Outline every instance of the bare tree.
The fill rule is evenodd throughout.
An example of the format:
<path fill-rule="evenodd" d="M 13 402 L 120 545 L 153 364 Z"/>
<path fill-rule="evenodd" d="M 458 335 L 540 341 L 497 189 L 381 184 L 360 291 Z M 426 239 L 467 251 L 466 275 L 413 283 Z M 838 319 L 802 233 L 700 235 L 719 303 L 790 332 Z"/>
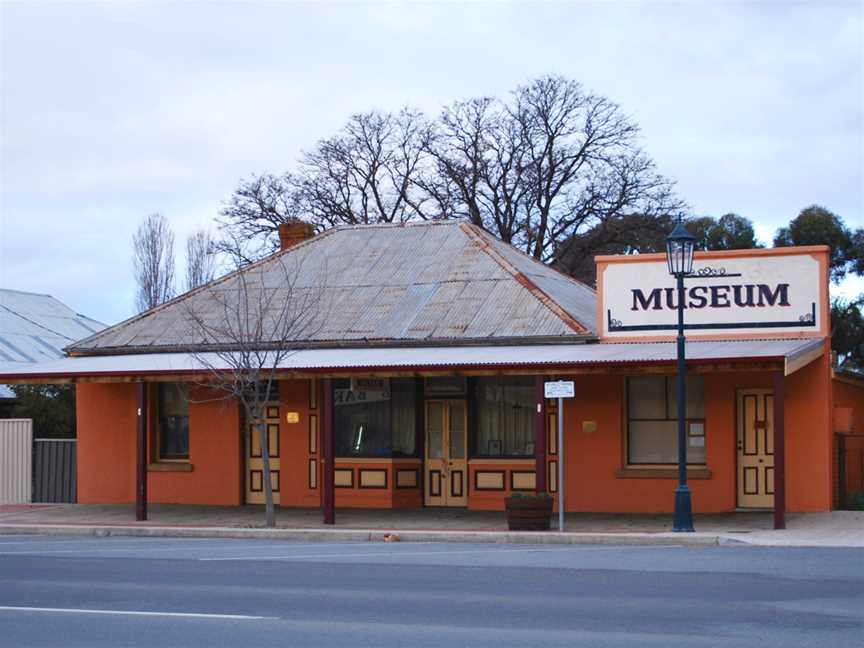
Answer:
<path fill-rule="evenodd" d="M 174 235 L 166 218 L 158 213 L 153 213 L 144 218 L 133 237 L 133 266 L 135 279 L 137 284 L 136 299 L 136 306 L 139 312 L 147 310 L 167 301 L 174 296 Z"/>
<path fill-rule="evenodd" d="M 264 421 L 265 407 L 278 393 L 276 383 L 280 368 L 304 341 L 314 338 L 327 319 L 327 310 L 324 306 L 326 268 L 324 259 L 308 260 L 306 252 L 297 251 L 272 257 L 246 267 L 205 288 L 187 301 L 185 308 L 188 352 L 209 374 L 199 385 L 208 396 L 199 400 L 221 400 L 240 403 L 244 417 L 244 435 L 248 443 L 252 441 L 251 426 L 257 430 L 262 456 L 266 527 L 274 527 L 275 521 L 268 430 Z"/>
<path fill-rule="evenodd" d="M 672 183 L 655 172 L 654 165 L 638 145 L 638 127 L 622 113 L 619 107 L 608 99 L 585 92 L 579 83 L 559 77 L 543 77 L 516 89 L 509 103 L 486 98 L 457 103 L 443 112 L 429 147 L 438 164 L 441 182 L 452 185 L 469 218 L 507 242 L 518 246 L 539 260 L 553 262 L 562 242 L 571 239 L 579 232 L 625 213 L 664 214 L 682 207 L 672 194 Z"/>
<path fill-rule="evenodd" d="M 212 237 L 207 230 L 198 230 L 187 238 L 186 245 L 186 272 L 185 289 L 188 291 L 210 282 L 214 278 L 216 271 L 216 248 Z"/>
<path fill-rule="evenodd" d="M 295 172 L 281 176 L 261 176 L 241 185 L 221 214 L 223 231 L 238 239 L 267 241 L 258 251 L 275 249 L 277 224 L 292 217 L 312 221 L 319 230 L 341 224 L 390 222 L 458 216 L 466 218 L 543 262 L 555 263 L 577 237 L 611 219 L 637 213 L 650 218 L 679 212 L 685 205 L 673 195 L 673 183 L 659 174 L 640 144 L 638 126 L 611 100 L 585 91 L 577 81 L 547 75 L 517 88 L 507 100 L 484 97 L 453 103 L 433 122 L 406 108 L 398 113 L 373 112 L 354 116 L 338 133 L 302 156 Z"/>

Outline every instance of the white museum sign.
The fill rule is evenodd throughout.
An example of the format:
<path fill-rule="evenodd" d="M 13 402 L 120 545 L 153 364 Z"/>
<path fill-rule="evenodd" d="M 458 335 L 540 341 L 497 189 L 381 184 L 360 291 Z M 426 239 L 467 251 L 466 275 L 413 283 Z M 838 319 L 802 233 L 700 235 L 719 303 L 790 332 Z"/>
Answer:
<path fill-rule="evenodd" d="M 820 254 L 811 251 L 782 254 L 747 251 L 738 256 L 697 254 L 692 275 L 685 279 L 685 330 L 688 337 L 728 335 L 752 337 L 756 336 L 823 335 L 827 286 L 820 265 Z M 611 257 L 598 257 L 598 281 L 601 291 L 601 335 L 608 338 L 663 337 L 674 335 L 677 327 L 677 294 L 675 278 L 669 274 L 665 258 L 658 255 L 646 255 L 644 262 L 633 256 L 622 262 L 614 262 Z"/>

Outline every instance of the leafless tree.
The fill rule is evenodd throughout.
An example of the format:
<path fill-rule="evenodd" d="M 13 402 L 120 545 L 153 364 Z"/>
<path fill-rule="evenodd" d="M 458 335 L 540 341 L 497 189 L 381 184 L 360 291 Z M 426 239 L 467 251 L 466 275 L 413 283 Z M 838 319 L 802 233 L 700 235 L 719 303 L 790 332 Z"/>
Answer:
<path fill-rule="evenodd" d="M 215 277 L 216 269 L 216 247 L 212 237 L 207 230 L 198 230 L 186 239 L 186 272 L 185 289 L 188 291 L 208 283 Z"/>
<path fill-rule="evenodd" d="M 518 246 L 539 260 L 553 262 L 561 242 L 612 217 L 632 212 L 663 214 L 682 207 L 672 194 L 672 183 L 656 173 L 653 163 L 638 145 L 638 127 L 622 113 L 619 107 L 608 99 L 585 92 L 579 83 L 559 77 L 543 77 L 516 89 L 508 103 L 487 98 L 458 103 L 444 111 L 429 146 L 439 166 L 441 182 L 454 186 L 467 216 L 507 242 Z"/>
<path fill-rule="evenodd" d="M 139 312 L 147 310 L 167 301 L 174 296 L 174 235 L 166 218 L 158 213 L 153 213 L 144 218 L 133 237 L 133 268 L 137 285 L 136 298 L 136 306 Z"/>
<path fill-rule="evenodd" d="M 299 194 L 304 214 L 314 222 L 326 227 L 341 224 L 364 224 L 382 222 L 403 222 L 412 218 L 425 218 L 423 193 L 417 191 L 412 181 L 424 159 L 425 121 L 419 113 L 405 109 L 396 114 L 376 112 L 353 115 L 343 129 L 333 137 L 322 141 L 300 159 Z"/>
<path fill-rule="evenodd" d="M 251 427 L 257 429 L 262 456 L 266 527 L 274 527 L 275 521 L 268 430 L 264 420 L 267 404 L 278 395 L 277 381 L 280 368 L 304 341 L 314 338 L 328 318 L 325 295 L 326 260 L 310 258 L 304 250 L 278 255 L 247 266 L 206 287 L 186 301 L 185 316 L 188 326 L 186 338 L 190 355 L 207 371 L 207 378 L 197 385 L 207 396 L 199 400 L 221 400 L 239 403 L 244 417 L 244 435 L 248 444 L 252 442 Z"/>
<path fill-rule="evenodd" d="M 543 262 L 555 263 L 570 243 L 607 220 L 635 213 L 651 216 L 677 213 L 685 206 L 673 195 L 673 183 L 659 174 L 640 144 L 638 126 L 610 99 L 587 92 L 578 82 L 548 75 L 517 88 L 507 100 L 484 97 L 453 103 L 431 122 L 415 111 L 404 109 L 398 113 L 373 112 L 352 117 L 344 128 L 303 155 L 295 172 L 278 177 L 265 175 L 242 184 L 221 214 L 223 231 L 242 240 L 267 240 L 266 250 L 275 249 L 277 224 L 292 217 L 310 220 L 321 230 L 340 224 L 390 222 L 458 216 L 466 218 Z"/>

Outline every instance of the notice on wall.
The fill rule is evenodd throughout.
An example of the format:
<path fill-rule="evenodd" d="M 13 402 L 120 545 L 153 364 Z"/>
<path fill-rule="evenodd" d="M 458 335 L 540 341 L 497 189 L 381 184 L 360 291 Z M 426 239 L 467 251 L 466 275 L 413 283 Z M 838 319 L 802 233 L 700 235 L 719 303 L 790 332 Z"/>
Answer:
<path fill-rule="evenodd" d="M 824 274 L 825 255 L 811 248 L 800 251 L 790 248 L 790 252 L 752 251 L 721 255 L 706 253 L 695 256 L 692 275 L 685 278 L 684 305 L 685 332 L 688 338 L 728 334 L 750 336 L 826 335 L 827 280 Z M 598 259 L 601 335 L 606 338 L 673 337 L 677 327 L 678 298 L 675 278 L 669 274 L 665 257 L 650 255 L 643 261 L 636 255 L 623 260 L 607 257 Z"/>

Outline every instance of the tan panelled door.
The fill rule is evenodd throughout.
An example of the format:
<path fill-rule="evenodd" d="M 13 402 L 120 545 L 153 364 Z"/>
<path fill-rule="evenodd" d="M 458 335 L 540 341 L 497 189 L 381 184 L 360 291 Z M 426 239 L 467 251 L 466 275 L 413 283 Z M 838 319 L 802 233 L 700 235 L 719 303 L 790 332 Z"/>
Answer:
<path fill-rule="evenodd" d="M 430 506 L 467 506 L 467 430 L 465 402 L 460 400 L 431 400 L 426 403 L 425 505 Z"/>
<path fill-rule="evenodd" d="M 245 435 L 246 469 L 246 502 L 250 504 L 265 504 L 263 463 L 260 431 L 257 426 L 250 424 Z M 279 436 L 280 410 L 278 403 L 268 403 L 265 409 L 265 422 L 267 430 L 274 504 L 280 503 L 280 440 Z"/>
<path fill-rule="evenodd" d="M 748 390 L 738 392 L 737 453 L 737 478 L 738 506 L 742 508 L 771 508 L 774 504 L 774 459 L 773 436 L 773 396 L 771 390 Z"/>

